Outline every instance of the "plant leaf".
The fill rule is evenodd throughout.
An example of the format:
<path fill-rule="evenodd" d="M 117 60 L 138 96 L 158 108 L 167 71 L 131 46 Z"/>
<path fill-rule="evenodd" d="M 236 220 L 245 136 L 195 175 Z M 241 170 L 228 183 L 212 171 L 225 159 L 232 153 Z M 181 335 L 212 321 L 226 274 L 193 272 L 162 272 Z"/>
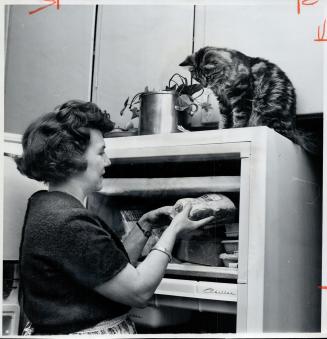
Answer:
<path fill-rule="evenodd" d="M 204 102 L 200 104 L 201 108 L 203 109 L 207 112 L 211 109 L 213 108 L 212 104 L 207 102 Z"/>
<path fill-rule="evenodd" d="M 185 94 L 183 94 L 179 96 L 178 99 L 182 101 L 180 102 L 182 102 L 189 106 L 192 105 L 193 101 L 191 97 Z"/>
<path fill-rule="evenodd" d="M 176 87 L 178 86 L 174 85 L 172 87 L 166 86 L 165 90 L 168 91 L 172 91 L 176 90 Z"/>
<path fill-rule="evenodd" d="M 194 103 L 191 105 L 195 107 L 195 109 L 191 109 L 193 108 L 191 106 L 190 109 L 188 113 L 192 116 L 194 115 L 194 113 L 198 111 L 198 105 L 195 103 Z"/>
<path fill-rule="evenodd" d="M 123 109 L 120 111 L 120 115 L 122 116 L 128 104 L 129 98 L 129 97 L 125 100 Z"/>
<path fill-rule="evenodd" d="M 179 95 L 186 94 L 184 91 L 185 86 L 187 85 L 184 84 L 182 84 L 178 86 L 176 90 L 177 94 Z"/>
<path fill-rule="evenodd" d="M 184 95 L 180 95 L 176 100 L 175 110 L 183 111 L 190 107 L 193 103 L 188 95 L 182 94 Z"/>
<path fill-rule="evenodd" d="M 131 119 L 133 119 L 140 116 L 140 109 L 136 107 L 134 107 L 129 110 L 132 112 L 132 116 Z"/>
<path fill-rule="evenodd" d="M 180 93 L 182 94 L 186 94 L 190 96 L 191 96 L 197 92 L 201 90 L 202 90 L 203 87 L 199 84 L 193 84 L 191 85 L 182 87 Z"/>

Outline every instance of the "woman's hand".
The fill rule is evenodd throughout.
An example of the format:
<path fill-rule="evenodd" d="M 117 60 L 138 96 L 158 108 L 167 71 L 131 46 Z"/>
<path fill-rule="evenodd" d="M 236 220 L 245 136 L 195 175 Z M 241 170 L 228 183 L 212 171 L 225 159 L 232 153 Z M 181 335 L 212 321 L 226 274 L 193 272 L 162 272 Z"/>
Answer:
<path fill-rule="evenodd" d="M 143 215 L 139 220 L 140 225 L 145 228 L 147 229 L 159 227 L 169 225 L 171 221 L 172 217 L 171 216 L 173 210 L 173 206 L 164 206 L 157 209 L 148 212 Z"/>
<path fill-rule="evenodd" d="M 182 211 L 175 216 L 172 221 L 169 227 L 171 227 L 175 230 L 177 235 L 195 230 L 200 227 L 205 225 L 214 220 L 216 218 L 213 216 L 207 217 L 196 221 L 190 220 L 188 217 L 190 212 L 192 208 L 192 204 L 191 203 L 187 203 Z"/>

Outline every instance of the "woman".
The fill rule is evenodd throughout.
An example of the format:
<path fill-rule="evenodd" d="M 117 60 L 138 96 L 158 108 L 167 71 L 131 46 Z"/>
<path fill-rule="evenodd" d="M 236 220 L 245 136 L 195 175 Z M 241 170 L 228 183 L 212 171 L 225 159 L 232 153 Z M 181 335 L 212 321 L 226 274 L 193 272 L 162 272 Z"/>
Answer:
<path fill-rule="evenodd" d="M 166 206 L 149 212 L 142 216 L 125 239 L 123 244 L 105 222 L 85 208 L 85 200 L 89 194 L 101 189 L 105 168 L 111 164 L 105 152 L 104 133 L 109 131 L 114 127 L 108 115 L 90 102 L 70 101 L 60 106 L 55 112 L 49 113 L 38 119 L 29 126 L 23 136 L 23 155 L 16 159 L 18 169 L 26 176 L 48 184 L 49 190 L 36 192 L 29 200 L 25 218 L 20 253 L 20 264 L 24 311 L 31 323 L 31 327 L 35 334 L 54 334 L 85 333 L 92 334 L 135 333 L 134 325 L 127 315 L 131 307 L 144 307 L 152 296 L 164 275 L 176 239 L 181 232 L 191 231 L 211 221 L 212 217 L 196 221 L 188 220 L 189 206 L 174 217 L 154 248 L 140 265 L 135 267 L 130 263 L 136 261 L 146 242 L 153 226 L 162 215 L 169 215 L 172 207 Z"/>

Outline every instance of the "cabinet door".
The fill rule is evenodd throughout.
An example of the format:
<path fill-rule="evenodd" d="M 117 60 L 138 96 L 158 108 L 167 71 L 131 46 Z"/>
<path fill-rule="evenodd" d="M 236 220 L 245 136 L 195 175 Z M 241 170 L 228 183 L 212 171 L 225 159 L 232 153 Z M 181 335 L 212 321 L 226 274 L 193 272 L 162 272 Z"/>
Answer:
<path fill-rule="evenodd" d="M 323 98 L 323 43 L 315 41 L 318 26 L 322 26 L 324 17 L 322 8 L 322 4 L 318 3 L 314 6 L 302 6 L 300 16 L 297 12 L 297 2 L 292 0 L 280 1 L 269 1 L 249 0 L 242 2 L 233 0 L 227 1 L 217 0 L 214 6 L 197 6 L 195 20 L 195 50 L 208 45 L 236 49 L 250 56 L 265 58 L 278 65 L 283 69 L 292 81 L 297 93 L 297 114 L 322 112 Z"/>
<path fill-rule="evenodd" d="M 179 6 L 143 5 L 131 6 L 127 5 L 121 6 L 108 5 L 99 7 L 96 49 L 95 76 L 93 92 L 93 99 L 101 108 L 106 109 L 111 115 L 112 120 L 119 126 L 124 127 L 131 116 L 131 112 L 127 109 L 123 116 L 119 115 L 127 96 L 131 99 L 136 93 L 143 91 L 146 85 L 151 90 L 159 90 L 164 89 L 172 75 L 176 72 L 189 76 L 179 65 L 192 50 L 193 19 L 193 6 Z"/>
<path fill-rule="evenodd" d="M 60 6 L 60 10 L 51 7 L 30 16 L 28 12 L 41 6 L 31 6 L 16 5 L 10 6 L 7 45 L 5 93 L 5 132 L 22 133 L 31 121 L 43 113 L 51 111 L 54 107 L 70 99 L 90 100 L 90 96 L 94 26 L 95 6 Z"/>

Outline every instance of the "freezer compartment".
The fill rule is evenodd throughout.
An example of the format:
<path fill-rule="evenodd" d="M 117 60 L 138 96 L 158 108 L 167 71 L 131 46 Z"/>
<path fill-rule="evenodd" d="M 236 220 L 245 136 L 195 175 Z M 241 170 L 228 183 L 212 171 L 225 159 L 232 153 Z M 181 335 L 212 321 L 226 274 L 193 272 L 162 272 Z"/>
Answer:
<path fill-rule="evenodd" d="M 108 154 L 116 168 L 134 163 L 136 168 L 139 163 L 143 169 L 130 173 L 128 177 L 153 178 L 171 177 L 240 176 L 239 208 L 238 233 L 239 243 L 238 270 L 237 333 L 289 332 L 320 331 L 320 291 L 315 287 L 321 273 L 320 257 L 321 251 L 321 203 L 319 189 L 311 159 L 296 145 L 267 127 L 252 127 L 214 131 L 174 134 L 168 136 L 159 136 L 131 137 L 128 141 L 115 139 L 113 143 L 108 142 Z M 109 166 L 108 177 L 125 177 L 124 173 L 114 175 Z M 239 169 L 235 165 L 231 171 L 227 170 L 229 163 L 240 164 Z M 179 275 L 180 279 L 193 278 L 187 273 Z M 193 279 L 207 281 L 212 278 L 198 276 Z M 175 296 L 176 299 L 193 301 L 189 298 Z M 171 297 L 166 295 L 156 295 L 159 299 Z M 169 162 L 168 173 L 165 169 L 164 162 Z M 223 161 L 222 170 L 217 170 Z M 175 166 L 171 165 L 172 160 L 176 161 Z M 212 165 L 206 166 L 212 159 Z"/>
<path fill-rule="evenodd" d="M 223 267 L 223 263 L 219 256 L 223 251 L 222 240 L 226 239 L 225 226 L 227 219 L 234 223 L 239 223 L 239 211 L 241 164 L 241 159 L 236 157 L 232 159 L 213 154 L 207 158 L 197 155 L 178 156 L 131 159 L 127 162 L 122 159 L 114 159 L 105 176 L 101 192 L 95 194 L 89 199 L 88 206 L 111 226 L 122 239 L 135 227 L 135 223 L 145 212 L 167 205 L 173 206 L 180 198 L 196 198 L 209 193 L 216 193 L 223 194 L 233 202 L 236 208 L 235 214 L 225 220 L 220 217 L 220 222 L 216 222 L 203 228 L 198 232 L 194 232 L 176 242 L 173 252 L 173 262 L 167 266 L 167 274 L 176 276 L 199 277 L 205 279 L 216 278 L 237 279 L 237 268 L 230 269 Z M 140 260 L 144 258 L 160 236 L 160 230 L 153 230 L 154 235 L 146 245 Z M 167 219 L 165 225 L 169 224 L 171 219 Z"/>

